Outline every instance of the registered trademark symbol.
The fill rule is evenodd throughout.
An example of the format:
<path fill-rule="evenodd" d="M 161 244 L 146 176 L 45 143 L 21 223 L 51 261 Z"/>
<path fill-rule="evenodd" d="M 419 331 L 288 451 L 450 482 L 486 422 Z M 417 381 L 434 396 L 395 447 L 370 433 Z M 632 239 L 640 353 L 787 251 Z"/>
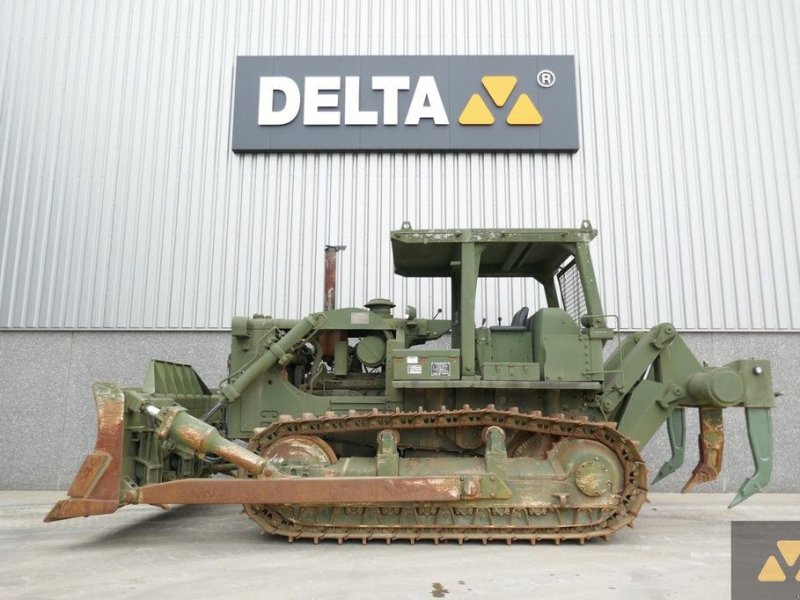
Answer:
<path fill-rule="evenodd" d="M 537 75 L 537 82 L 541 87 L 548 88 L 554 85 L 556 78 L 553 72 L 547 69 L 539 71 Z"/>

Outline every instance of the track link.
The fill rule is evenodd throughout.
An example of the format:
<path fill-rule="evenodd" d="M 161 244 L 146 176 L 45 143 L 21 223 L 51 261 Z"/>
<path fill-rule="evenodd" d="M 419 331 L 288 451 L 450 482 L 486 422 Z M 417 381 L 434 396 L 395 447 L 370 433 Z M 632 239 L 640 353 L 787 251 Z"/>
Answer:
<path fill-rule="evenodd" d="M 350 540 L 391 542 L 396 540 L 464 543 L 469 540 L 537 543 L 541 540 L 584 542 L 595 537 L 605 539 L 624 526 L 631 526 L 646 498 L 647 488 L 647 472 L 635 442 L 618 432 L 615 423 L 566 418 L 562 415 L 544 416 L 539 412 L 521 413 L 516 409 L 498 410 L 490 404 L 487 408 L 431 411 L 351 413 L 343 417 L 328 412 L 323 418 L 306 415 L 298 419 L 283 417 L 251 438 L 249 449 L 260 454 L 275 440 L 290 435 L 329 436 L 357 432 L 375 432 L 386 429 L 404 430 L 426 428 L 485 427 L 496 425 L 509 432 L 525 432 L 551 435 L 558 439 L 595 440 L 613 451 L 623 467 L 624 478 L 616 506 L 594 510 L 569 506 L 563 502 L 548 507 L 487 505 L 479 502 L 472 506 L 446 504 L 367 506 L 307 506 L 245 505 L 245 512 L 268 533 L 287 537 L 291 541 L 301 539 L 346 541 Z"/>

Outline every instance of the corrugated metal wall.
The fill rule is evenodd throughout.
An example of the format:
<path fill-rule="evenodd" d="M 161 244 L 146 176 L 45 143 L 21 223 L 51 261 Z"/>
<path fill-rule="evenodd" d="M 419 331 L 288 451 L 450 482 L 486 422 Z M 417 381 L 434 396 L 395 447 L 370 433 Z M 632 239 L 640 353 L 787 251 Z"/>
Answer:
<path fill-rule="evenodd" d="M 264 312 L 293 317 L 321 308 L 322 244 L 347 243 L 340 270 L 340 304 L 352 306 L 379 295 L 418 305 L 421 316 L 446 303 L 441 281 L 418 286 L 391 276 L 387 231 L 410 219 L 416 227 L 576 226 L 587 216 L 602 232 L 594 248 L 607 311 L 621 314 L 623 327 L 643 327 L 667 319 L 684 329 L 800 329 L 800 262 L 797 240 L 800 187 L 800 8 L 795 1 L 551 2 L 372 2 L 53 1 L 5 0 L 0 3 L 0 326 L 19 328 L 226 328 L 232 313 Z M 230 150 L 233 70 L 237 54 L 575 54 L 577 66 L 582 149 L 575 155 L 480 154 L 234 155 Z M 508 317 L 523 301 L 521 288 L 489 283 L 482 289 L 480 315 Z"/>

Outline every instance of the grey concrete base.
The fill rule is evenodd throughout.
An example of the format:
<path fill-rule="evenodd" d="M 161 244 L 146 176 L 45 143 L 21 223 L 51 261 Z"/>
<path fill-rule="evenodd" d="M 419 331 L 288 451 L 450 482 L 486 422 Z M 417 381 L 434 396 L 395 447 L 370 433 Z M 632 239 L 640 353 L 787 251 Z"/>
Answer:
<path fill-rule="evenodd" d="M 127 507 L 111 515 L 46 524 L 40 521 L 53 502 L 64 494 L 56 492 L 0 492 L 0 547 L 8 550 L 0 564 L 0 588 L 3 597 L 20 598 L 209 598 L 213 597 L 302 599 L 447 598 L 567 598 L 574 599 L 635 598 L 716 599 L 730 596 L 730 520 L 800 520 L 800 495 L 760 495 L 732 511 L 724 509 L 731 496 L 712 494 L 693 495 L 653 494 L 632 529 L 625 528 L 608 542 L 525 545 L 506 545 L 407 543 L 384 544 L 288 542 L 281 538 L 260 535 L 259 530 L 236 506 L 184 506 L 164 510 L 145 506 Z"/>
<path fill-rule="evenodd" d="M 215 385 L 225 374 L 230 336 L 223 332 L 0 332 L 0 489 L 66 489 L 86 453 L 92 449 L 95 437 L 95 415 L 90 385 L 95 381 L 112 381 L 124 385 L 140 385 L 150 358 L 159 358 L 192 364 L 209 385 Z M 796 441 L 800 435 L 800 382 L 797 378 L 800 349 L 800 334 L 695 333 L 685 335 L 686 341 L 698 357 L 718 366 L 736 358 L 755 357 L 771 359 L 776 389 L 784 393 L 773 413 L 775 441 L 775 468 L 768 492 L 800 492 L 800 463 L 797 459 Z M 698 487 L 698 491 L 734 492 L 753 469 L 747 438 L 743 410 L 734 409 L 725 412 L 726 444 L 723 473 L 717 482 Z M 654 491 L 678 491 L 689 476 L 697 460 L 697 412 L 689 412 L 686 463 L 676 474 L 654 486 Z M 670 454 L 666 433 L 663 428 L 644 449 L 645 460 L 654 474 Z"/>

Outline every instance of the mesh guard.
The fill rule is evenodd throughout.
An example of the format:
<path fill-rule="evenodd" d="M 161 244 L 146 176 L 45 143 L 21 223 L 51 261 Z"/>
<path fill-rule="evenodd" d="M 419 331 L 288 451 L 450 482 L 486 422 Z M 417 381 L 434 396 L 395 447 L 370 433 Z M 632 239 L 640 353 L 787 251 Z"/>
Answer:
<path fill-rule="evenodd" d="M 579 272 L 578 267 L 574 259 L 570 259 L 559 271 L 557 275 L 563 308 L 573 319 L 576 323 L 580 323 L 580 318 L 587 314 L 587 307 Z"/>

